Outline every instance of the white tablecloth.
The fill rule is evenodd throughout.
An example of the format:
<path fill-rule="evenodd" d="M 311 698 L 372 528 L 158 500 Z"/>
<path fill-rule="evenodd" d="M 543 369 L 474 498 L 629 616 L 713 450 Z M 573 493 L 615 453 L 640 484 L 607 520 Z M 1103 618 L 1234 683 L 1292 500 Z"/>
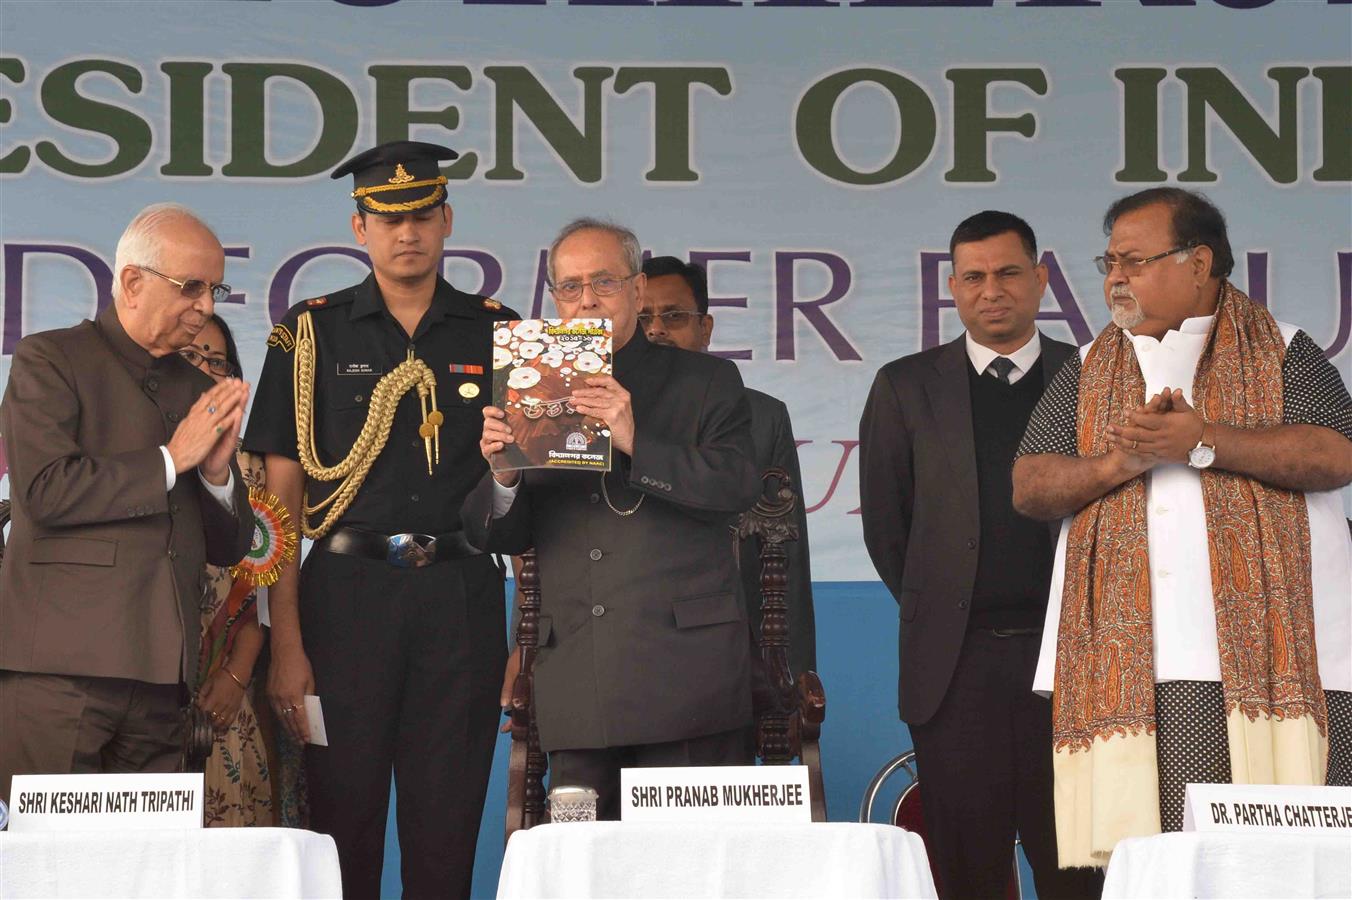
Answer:
<path fill-rule="evenodd" d="M 741 824 L 689 825 L 598 822 L 543 825 L 514 834 L 507 847 L 499 882 L 498 898 L 595 897 L 839 897 L 934 898 L 935 890 L 920 837 L 892 826 L 843 823 L 752 825 Z"/>
<path fill-rule="evenodd" d="M 207 828 L 186 830 L 18 832 L 0 832 L 0 896 L 8 900 L 35 897 L 182 897 L 316 898 L 341 897 L 341 882 L 336 847 L 331 837 L 297 829 L 271 828 Z"/>
<path fill-rule="evenodd" d="M 1109 862 L 1103 898 L 1173 898 L 1258 897 L 1279 898 L 1352 897 L 1352 836 L 1347 833 L 1259 833 L 1187 832 L 1124 840 L 1118 844 Z"/>

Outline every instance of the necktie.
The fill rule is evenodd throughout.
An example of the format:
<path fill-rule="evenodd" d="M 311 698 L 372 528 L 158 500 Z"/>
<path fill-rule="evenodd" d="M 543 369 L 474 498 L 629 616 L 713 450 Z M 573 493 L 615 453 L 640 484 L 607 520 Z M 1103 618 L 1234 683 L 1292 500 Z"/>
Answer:
<path fill-rule="evenodd" d="M 1008 358 L 1002 356 L 994 359 L 988 367 L 988 371 L 992 372 L 997 380 L 1006 384 L 1010 384 L 1009 375 L 1015 367 L 1014 363 Z"/>

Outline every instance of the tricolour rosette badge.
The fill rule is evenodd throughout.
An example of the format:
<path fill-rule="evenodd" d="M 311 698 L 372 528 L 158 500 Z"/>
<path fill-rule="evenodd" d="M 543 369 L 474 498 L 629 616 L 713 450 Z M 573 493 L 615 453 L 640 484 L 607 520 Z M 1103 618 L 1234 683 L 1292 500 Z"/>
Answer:
<path fill-rule="evenodd" d="M 249 550 L 243 559 L 231 569 L 232 576 L 238 581 L 244 581 L 256 587 L 270 586 L 278 581 L 283 566 L 295 558 L 298 544 L 297 530 L 288 511 L 277 496 L 260 487 L 250 487 L 249 502 L 254 518 L 254 536 Z"/>
<path fill-rule="evenodd" d="M 581 414 L 570 404 L 573 391 L 587 386 L 587 377 L 611 373 L 612 347 L 611 321 L 606 319 L 553 319 L 497 321 L 493 338 L 493 405 L 503 410 L 514 439 L 495 459 L 494 469 L 556 468 L 609 471 L 611 456 L 610 432 L 606 422 Z"/>

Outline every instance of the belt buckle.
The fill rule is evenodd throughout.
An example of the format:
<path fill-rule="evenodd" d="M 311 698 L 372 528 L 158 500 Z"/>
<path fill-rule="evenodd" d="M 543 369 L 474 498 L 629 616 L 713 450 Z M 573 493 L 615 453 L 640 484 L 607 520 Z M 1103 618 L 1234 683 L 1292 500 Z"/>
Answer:
<path fill-rule="evenodd" d="M 436 551 L 436 538 L 430 535 L 411 533 L 391 535 L 387 540 L 387 552 L 386 561 L 391 565 L 404 568 L 417 568 L 429 565 L 435 561 Z"/>

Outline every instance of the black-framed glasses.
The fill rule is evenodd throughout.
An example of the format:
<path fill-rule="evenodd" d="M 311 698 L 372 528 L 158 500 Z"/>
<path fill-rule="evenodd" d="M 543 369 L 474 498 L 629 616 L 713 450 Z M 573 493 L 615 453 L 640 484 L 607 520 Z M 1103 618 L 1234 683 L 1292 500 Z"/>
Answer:
<path fill-rule="evenodd" d="M 1143 267 L 1150 263 L 1178 253 L 1189 251 L 1195 248 L 1196 244 L 1189 244 L 1174 248 L 1152 256 L 1141 259 L 1127 258 L 1119 259 L 1104 255 L 1093 258 L 1097 268 L 1105 276 L 1109 275 L 1114 266 L 1118 267 L 1124 276 L 1131 277 L 1138 275 Z"/>
<path fill-rule="evenodd" d="M 179 349 L 178 354 L 193 366 L 200 367 L 204 362 L 211 373 L 223 377 L 237 377 L 239 373 L 239 368 L 225 358 L 208 356 L 190 348 Z"/>
<path fill-rule="evenodd" d="M 209 290 L 214 303 L 223 303 L 227 301 L 232 292 L 231 286 L 223 283 L 212 284 L 199 279 L 179 280 L 166 275 L 148 266 L 137 264 L 137 268 L 151 273 L 179 287 L 180 292 L 184 297 L 194 300 L 200 297 L 204 291 Z"/>
<path fill-rule="evenodd" d="M 549 286 L 555 298 L 568 302 L 573 302 L 580 299 L 585 288 L 590 287 L 595 296 L 608 296 L 620 293 L 626 282 L 636 277 L 640 273 L 636 273 L 625 276 L 600 275 L 588 281 L 574 280 L 566 280 Z"/>
<path fill-rule="evenodd" d="M 645 330 L 652 326 L 656 320 L 660 320 L 664 329 L 675 330 L 686 328 L 693 320 L 702 319 L 705 314 L 694 310 L 670 310 L 659 313 L 639 313 L 637 319 L 639 326 Z"/>

